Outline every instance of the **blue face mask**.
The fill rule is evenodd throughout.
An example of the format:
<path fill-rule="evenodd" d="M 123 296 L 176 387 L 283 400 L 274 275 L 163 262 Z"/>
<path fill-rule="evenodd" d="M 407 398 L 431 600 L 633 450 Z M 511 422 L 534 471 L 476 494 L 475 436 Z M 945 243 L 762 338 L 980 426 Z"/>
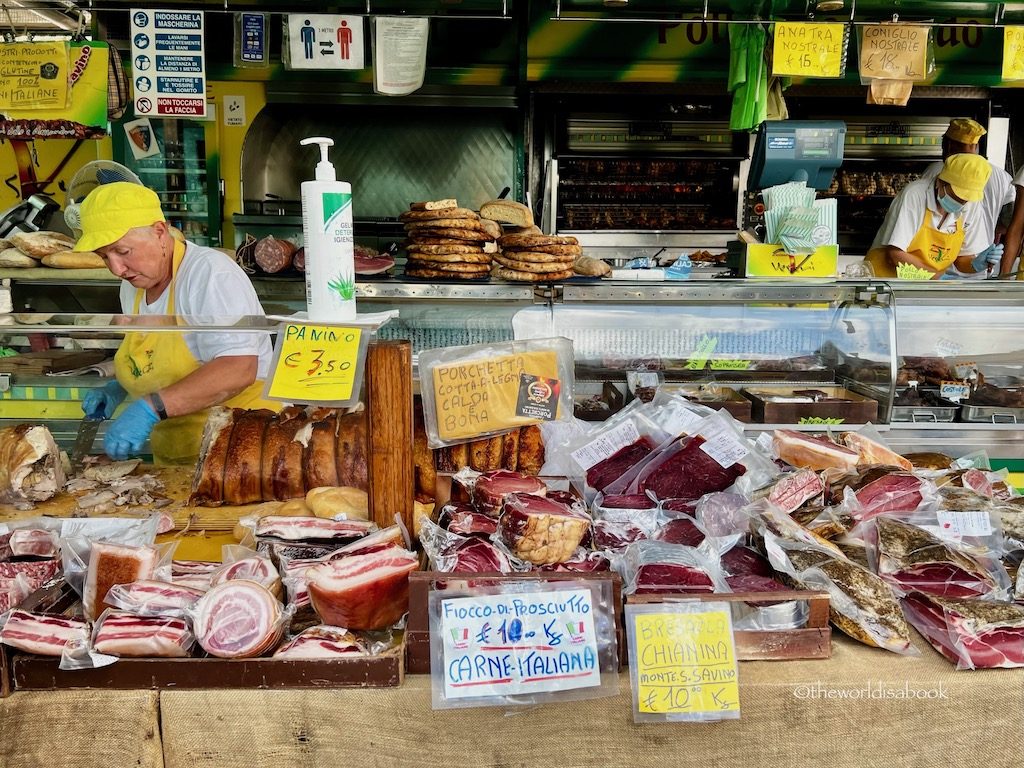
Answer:
<path fill-rule="evenodd" d="M 937 199 L 942 208 L 947 212 L 954 215 L 959 214 L 963 209 L 965 204 L 958 202 L 948 195 L 939 195 Z"/>

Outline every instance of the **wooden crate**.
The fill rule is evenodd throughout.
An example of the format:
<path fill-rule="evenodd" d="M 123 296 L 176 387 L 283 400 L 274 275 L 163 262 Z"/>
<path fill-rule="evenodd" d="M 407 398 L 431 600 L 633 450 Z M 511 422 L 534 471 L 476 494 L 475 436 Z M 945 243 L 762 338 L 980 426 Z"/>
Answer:
<path fill-rule="evenodd" d="M 429 593 L 439 585 L 449 586 L 453 589 L 462 589 L 477 585 L 489 586 L 527 581 L 553 583 L 569 581 L 607 581 L 611 583 L 615 621 L 615 627 L 620 669 L 625 668 L 626 650 L 622 619 L 621 578 L 611 571 L 588 573 L 549 572 L 534 572 L 510 574 L 490 573 L 474 574 L 458 573 L 454 574 L 431 571 L 417 571 L 410 575 L 410 600 L 405 644 L 407 649 L 406 670 L 411 674 L 430 674 Z"/>
<path fill-rule="evenodd" d="M 806 386 L 769 387 L 753 386 L 743 389 L 741 393 L 752 401 L 752 417 L 755 423 L 780 424 L 796 424 L 803 418 L 841 418 L 847 425 L 878 421 L 878 401 L 863 396 L 840 386 L 815 384 Z M 799 403 L 791 402 L 775 402 L 770 397 L 796 397 L 794 393 L 803 389 L 818 390 L 837 400 Z"/>
<path fill-rule="evenodd" d="M 7 676 L 12 691 L 95 688 L 124 689 L 329 688 L 371 688 L 400 686 L 404 679 L 406 647 L 404 640 L 398 646 L 373 657 L 324 660 L 289 660 L 266 658 L 244 659 L 222 659 L 204 656 L 178 659 L 126 658 L 106 667 L 87 670 L 63 671 L 59 669 L 60 658 L 37 656 L 6 648 Z M 78 609 L 77 595 L 63 581 L 56 586 L 40 590 L 27 599 L 20 609 L 31 612 L 73 615 Z"/>
<path fill-rule="evenodd" d="M 689 595 L 632 595 L 627 597 L 626 604 L 669 604 L 697 599 L 703 602 L 751 602 L 805 600 L 809 603 L 809 615 L 805 628 L 785 630 L 738 630 L 734 632 L 738 661 L 754 661 L 810 659 L 827 659 L 831 657 L 831 629 L 829 625 L 829 595 L 825 592 L 801 591 Z"/>

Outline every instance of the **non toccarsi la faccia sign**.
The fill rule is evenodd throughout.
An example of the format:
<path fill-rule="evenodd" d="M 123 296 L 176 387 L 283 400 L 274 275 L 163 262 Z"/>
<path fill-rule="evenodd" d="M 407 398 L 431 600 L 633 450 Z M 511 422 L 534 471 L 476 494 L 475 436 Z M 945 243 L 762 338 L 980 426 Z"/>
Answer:
<path fill-rule="evenodd" d="M 206 116 L 206 75 L 204 37 L 204 14 L 200 11 L 133 9 L 131 15 L 132 60 L 131 65 L 135 112 L 140 117 L 178 117 L 201 118 Z"/>

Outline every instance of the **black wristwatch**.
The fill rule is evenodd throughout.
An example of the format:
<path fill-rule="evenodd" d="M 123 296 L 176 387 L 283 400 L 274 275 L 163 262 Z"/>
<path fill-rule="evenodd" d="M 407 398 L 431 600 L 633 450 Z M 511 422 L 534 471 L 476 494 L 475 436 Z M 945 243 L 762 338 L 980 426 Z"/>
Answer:
<path fill-rule="evenodd" d="M 152 392 L 149 396 L 151 402 L 157 415 L 161 421 L 166 420 L 168 415 L 163 401 L 158 392 Z"/>

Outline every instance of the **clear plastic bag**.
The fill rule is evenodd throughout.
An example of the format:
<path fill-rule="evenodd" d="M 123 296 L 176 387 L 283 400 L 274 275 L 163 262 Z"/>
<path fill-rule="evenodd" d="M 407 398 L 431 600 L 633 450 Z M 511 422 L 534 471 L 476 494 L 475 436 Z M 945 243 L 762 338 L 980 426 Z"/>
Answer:
<path fill-rule="evenodd" d="M 572 342 L 564 337 L 424 350 L 419 355 L 419 370 L 426 431 L 429 446 L 435 449 L 499 434 L 518 427 L 574 418 L 573 411 L 574 368 Z"/>
<path fill-rule="evenodd" d="M 197 642 L 209 655 L 221 658 L 237 659 L 260 657 L 276 649 L 286 628 L 290 625 L 294 610 L 292 606 L 285 607 L 264 587 L 258 583 L 244 580 L 232 580 L 211 588 L 196 604 L 188 614 Z"/>
<path fill-rule="evenodd" d="M 460 590 L 431 591 L 429 604 L 433 709 L 447 709 L 474 706 L 516 706 L 611 696 L 618 694 L 618 651 L 615 629 L 614 599 L 611 579 L 581 581 L 519 582 Z"/>
<path fill-rule="evenodd" d="M 110 588 L 104 600 L 105 603 L 113 608 L 143 617 L 184 617 L 206 591 L 170 582 L 161 582 L 160 581 L 138 581 L 126 584 L 116 584 Z"/>
<path fill-rule="evenodd" d="M 933 647 L 962 670 L 1024 667 L 1024 607 L 981 600 L 950 600 L 916 593 L 903 599 L 903 607 L 910 623 L 924 636 Z"/>
<path fill-rule="evenodd" d="M 222 566 L 211 574 L 211 587 L 235 579 L 245 579 L 257 582 L 268 589 L 279 600 L 283 595 L 281 574 L 270 559 L 262 556 L 252 549 L 238 545 L 223 545 L 222 550 Z"/>
<path fill-rule="evenodd" d="M 705 495 L 697 501 L 695 519 L 711 537 L 729 537 L 737 535 L 747 535 L 750 531 L 750 518 L 745 508 L 748 502 L 746 497 L 734 493 L 714 492 Z"/>
<path fill-rule="evenodd" d="M 94 625 L 92 636 L 92 646 L 95 652 L 115 657 L 187 658 L 196 641 L 186 619 L 181 617 L 138 616 L 127 612 L 107 609 Z"/>
<path fill-rule="evenodd" d="M 62 525 L 62 520 L 57 518 L 38 517 L 27 519 L 11 521 L 6 525 L 9 535 L 6 546 L 10 550 L 9 557 L 25 557 L 54 558 L 59 557 L 59 542 Z"/>
<path fill-rule="evenodd" d="M 622 577 L 624 594 L 699 594 L 730 591 L 717 557 L 692 547 L 658 541 L 637 541 L 627 547 L 623 555 L 613 559 L 613 567 Z"/>
<path fill-rule="evenodd" d="M 429 521 L 424 521 L 421 533 L 420 540 L 431 570 L 450 573 L 466 573 L 497 572 L 501 573 L 524 572 L 530 570 L 529 564 L 524 563 L 509 552 L 500 543 L 474 536 L 464 536 L 448 531 Z"/>

